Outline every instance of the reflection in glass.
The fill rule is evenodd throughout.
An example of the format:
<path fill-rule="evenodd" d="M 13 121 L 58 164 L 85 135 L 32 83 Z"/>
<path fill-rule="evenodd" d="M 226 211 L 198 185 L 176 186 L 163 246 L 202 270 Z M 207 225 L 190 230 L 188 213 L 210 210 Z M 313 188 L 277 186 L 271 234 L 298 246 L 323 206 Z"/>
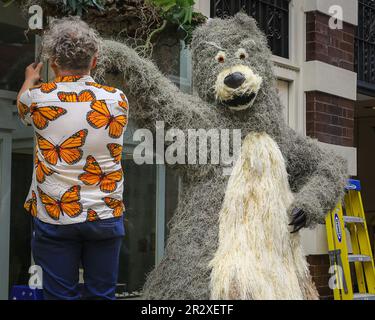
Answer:
<path fill-rule="evenodd" d="M 27 28 L 27 22 L 20 16 L 20 9 L 13 5 L 6 8 L 1 8 L 0 17 L 0 90 L 18 91 L 20 88 L 24 79 L 24 73 L 25 67 L 34 61 L 35 45 L 35 36 L 29 33 L 26 36 L 25 31 Z M 4 6 L 0 1 L 0 7 Z"/>
<path fill-rule="evenodd" d="M 137 165 L 130 159 L 126 159 L 123 163 L 125 181 L 124 192 L 124 201 L 126 209 L 125 218 L 125 227 L 126 233 L 121 250 L 120 257 L 120 262 L 118 284 L 125 284 L 125 290 L 130 293 L 141 289 L 144 283 L 146 275 L 154 267 L 155 261 L 155 245 L 156 179 L 156 165 Z"/>

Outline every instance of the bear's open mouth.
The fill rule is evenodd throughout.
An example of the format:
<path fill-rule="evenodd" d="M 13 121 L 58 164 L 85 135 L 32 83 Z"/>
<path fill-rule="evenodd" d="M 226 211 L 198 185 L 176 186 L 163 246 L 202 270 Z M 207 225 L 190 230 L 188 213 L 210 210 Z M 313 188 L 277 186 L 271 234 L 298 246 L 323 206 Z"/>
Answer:
<path fill-rule="evenodd" d="M 257 94 L 253 92 L 249 94 L 240 95 L 242 96 L 237 96 L 230 100 L 222 101 L 222 104 L 229 107 L 241 107 L 245 105 L 250 104 L 255 99 L 256 95 Z"/>

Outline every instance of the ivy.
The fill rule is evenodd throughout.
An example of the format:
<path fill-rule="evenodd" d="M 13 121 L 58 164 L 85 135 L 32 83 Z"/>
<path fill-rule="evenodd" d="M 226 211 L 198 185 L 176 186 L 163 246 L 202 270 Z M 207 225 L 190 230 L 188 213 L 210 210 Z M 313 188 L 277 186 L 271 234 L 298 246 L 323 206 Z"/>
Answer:
<path fill-rule="evenodd" d="M 183 27 L 187 25 L 191 24 L 192 20 L 193 12 L 193 7 L 195 3 L 195 0 L 150 0 L 152 4 L 160 8 L 162 12 L 162 16 L 169 22 L 178 26 Z"/>

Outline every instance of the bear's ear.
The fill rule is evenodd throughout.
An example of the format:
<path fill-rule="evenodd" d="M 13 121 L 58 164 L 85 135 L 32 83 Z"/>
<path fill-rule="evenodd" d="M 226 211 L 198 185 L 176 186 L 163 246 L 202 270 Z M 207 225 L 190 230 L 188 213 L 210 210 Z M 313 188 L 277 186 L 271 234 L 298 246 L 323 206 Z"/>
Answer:
<path fill-rule="evenodd" d="M 250 16 L 243 12 L 238 12 L 234 17 L 235 21 L 245 26 L 253 31 L 259 31 L 256 20 Z"/>

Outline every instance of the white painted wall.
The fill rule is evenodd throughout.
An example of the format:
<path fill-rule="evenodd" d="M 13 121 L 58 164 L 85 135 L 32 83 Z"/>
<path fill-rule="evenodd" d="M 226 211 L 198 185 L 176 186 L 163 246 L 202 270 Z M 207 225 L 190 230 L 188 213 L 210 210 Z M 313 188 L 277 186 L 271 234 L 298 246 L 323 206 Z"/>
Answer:
<path fill-rule="evenodd" d="M 196 0 L 196 2 L 194 6 L 194 10 L 198 12 L 200 12 L 206 16 L 206 17 L 210 17 L 210 0 Z"/>
<path fill-rule="evenodd" d="M 289 82 L 284 80 L 277 80 L 277 87 L 279 94 L 280 100 L 284 108 L 283 110 L 284 112 L 284 118 L 285 118 L 287 122 L 289 118 Z"/>

